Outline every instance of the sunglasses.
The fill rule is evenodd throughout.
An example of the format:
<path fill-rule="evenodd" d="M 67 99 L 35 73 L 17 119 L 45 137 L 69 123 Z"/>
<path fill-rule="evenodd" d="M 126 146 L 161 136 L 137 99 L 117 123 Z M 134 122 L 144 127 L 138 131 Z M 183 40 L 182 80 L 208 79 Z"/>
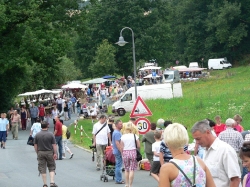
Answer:
<path fill-rule="evenodd" d="M 241 149 L 243 152 L 247 152 L 250 151 L 250 148 L 246 147 L 242 147 Z"/>

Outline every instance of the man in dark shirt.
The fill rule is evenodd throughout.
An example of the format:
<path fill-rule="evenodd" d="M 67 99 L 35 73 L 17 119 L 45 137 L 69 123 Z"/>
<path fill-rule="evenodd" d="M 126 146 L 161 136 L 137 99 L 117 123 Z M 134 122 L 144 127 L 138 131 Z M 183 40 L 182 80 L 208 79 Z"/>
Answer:
<path fill-rule="evenodd" d="M 47 183 L 46 176 L 46 167 L 47 165 L 50 175 L 50 187 L 57 187 L 57 186 L 54 181 L 55 170 L 56 168 L 55 159 L 57 159 L 57 151 L 55 139 L 54 135 L 50 132 L 48 130 L 48 123 L 44 122 L 41 125 L 42 130 L 36 134 L 35 138 L 34 139 L 34 148 L 37 154 L 38 166 L 39 173 L 42 175 L 42 179 L 44 184 L 43 187 L 48 187 L 46 183 Z"/>
<path fill-rule="evenodd" d="M 58 144 L 59 154 L 59 160 L 62 160 L 62 122 L 61 124 L 60 120 L 58 116 L 56 117 L 55 118 L 55 129 L 54 133 L 56 141 L 57 146 Z"/>

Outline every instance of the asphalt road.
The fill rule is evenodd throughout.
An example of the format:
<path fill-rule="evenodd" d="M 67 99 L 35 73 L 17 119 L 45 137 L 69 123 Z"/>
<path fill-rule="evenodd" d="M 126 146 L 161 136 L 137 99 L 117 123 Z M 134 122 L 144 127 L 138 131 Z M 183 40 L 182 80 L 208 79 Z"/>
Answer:
<path fill-rule="evenodd" d="M 10 132 L 8 139 L 6 143 L 6 149 L 0 149 L 0 187 L 42 187 L 43 185 L 41 176 L 38 176 L 38 168 L 36 156 L 33 146 L 26 145 L 29 134 L 29 130 L 25 131 L 19 131 L 19 140 L 12 140 L 12 136 Z M 56 171 L 55 182 L 59 187 L 97 187 L 101 186 L 103 187 L 122 186 L 113 182 L 113 178 L 109 176 L 109 182 L 100 181 L 100 175 L 102 174 L 102 170 L 100 171 L 96 171 L 95 166 L 95 162 L 92 162 L 92 154 L 70 143 L 68 145 L 71 150 L 74 154 L 73 159 L 69 159 L 69 154 L 66 154 L 67 158 L 63 160 L 57 160 L 56 163 L 57 167 Z M 135 171 L 134 187 L 157 187 L 157 182 L 153 178 L 149 176 L 149 171 Z M 73 113 L 71 121 L 66 121 L 66 125 L 70 124 L 77 117 Z M 49 130 L 53 131 L 52 124 Z M 47 177 L 48 185 L 49 183 L 49 177 Z"/>

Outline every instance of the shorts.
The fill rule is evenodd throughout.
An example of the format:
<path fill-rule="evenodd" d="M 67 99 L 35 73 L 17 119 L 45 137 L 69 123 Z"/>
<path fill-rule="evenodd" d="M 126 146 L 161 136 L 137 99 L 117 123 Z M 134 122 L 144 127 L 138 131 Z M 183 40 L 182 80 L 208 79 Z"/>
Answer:
<path fill-rule="evenodd" d="M 159 173 L 161 166 L 160 161 L 153 161 L 153 163 L 151 169 L 151 173 L 155 174 L 159 174 Z"/>
<path fill-rule="evenodd" d="M 6 139 L 7 131 L 0 131 L 0 142 L 3 142 L 1 141 L 6 142 Z"/>
<path fill-rule="evenodd" d="M 49 172 L 55 171 L 56 167 L 56 165 L 55 161 L 53 157 L 53 151 L 38 151 L 37 159 L 38 161 L 38 170 L 41 174 L 45 174 L 46 172 L 46 167 L 48 167 Z"/>
<path fill-rule="evenodd" d="M 136 158 L 136 151 L 135 149 L 133 150 L 124 150 L 122 154 L 122 157 L 124 165 L 126 171 L 133 171 L 137 169 L 138 165 Z"/>

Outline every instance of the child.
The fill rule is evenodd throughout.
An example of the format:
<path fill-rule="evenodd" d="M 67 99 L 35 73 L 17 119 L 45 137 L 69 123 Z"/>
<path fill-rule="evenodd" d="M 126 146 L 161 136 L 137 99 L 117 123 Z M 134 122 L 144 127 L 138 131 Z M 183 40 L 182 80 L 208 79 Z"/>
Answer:
<path fill-rule="evenodd" d="M 153 163 L 151 167 L 151 176 L 153 176 L 159 183 L 159 176 L 158 176 L 160 169 L 161 166 L 160 161 L 159 155 L 160 153 L 161 135 L 161 132 L 159 131 L 157 131 L 154 133 L 155 143 L 152 144 L 152 151 L 154 156 L 153 157 Z"/>
<path fill-rule="evenodd" d="M 234 119 L 236 123 L 234 127 L 234 129 L 236 129 L 239 133 L 240 131 L 240 133 L 244 131 L 244 129 L 240 124 L 242 120 L 242 117 L 238 114 L 236 114 L 233 119 Z"/>

